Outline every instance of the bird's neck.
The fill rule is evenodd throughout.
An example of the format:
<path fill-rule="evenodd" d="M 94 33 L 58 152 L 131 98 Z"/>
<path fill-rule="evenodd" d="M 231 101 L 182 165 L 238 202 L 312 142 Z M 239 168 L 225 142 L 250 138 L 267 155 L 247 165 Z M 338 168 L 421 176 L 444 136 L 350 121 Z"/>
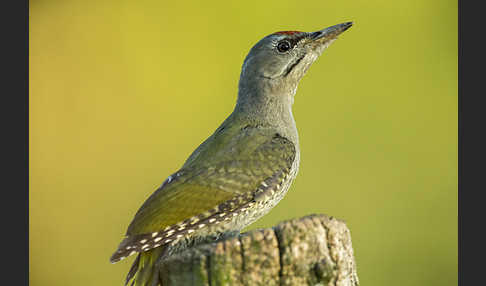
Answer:
<path fill-rule="evenodd" d="M 259 79 L 251 81 L 246 81 L 241 78 L 239 86 L 237 103 L 233 114 L 234 116 L 257 125 L 272 127 L 278 130 L 285 136 L 294 141 L 294 144 L 298 144 L 298 136 L 295 121 L 292 112 L 292 106 L 297 86 L 289 86 L 273 80 Z"/>

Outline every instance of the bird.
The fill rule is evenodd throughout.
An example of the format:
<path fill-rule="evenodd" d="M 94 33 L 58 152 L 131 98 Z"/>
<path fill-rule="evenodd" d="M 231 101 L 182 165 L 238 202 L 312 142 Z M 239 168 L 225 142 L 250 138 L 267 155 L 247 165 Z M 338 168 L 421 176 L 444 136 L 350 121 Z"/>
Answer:
<path fill-rule="evenodd" d="M 300 158 L 299 139 L 295 121 L 291 111 L 298 84 L 312 64 L 337 37 L 352 26 L 354 22 L 345 22 L 315 32 L 283 31 L 269 34 L 255 44 L 244 59 L 238 84 L 238 93 L 234 110 L 210 136 L 194 150 L 181 167 L 167 178 L 146 200 L 135 214 L 120 244 L 109 260 L 113 264 L 131 255 L 138 254 L 125 280 L 125 285 L 148 286 L 160 285 L 157 263 L 187 248 L 237 235 L 246 227 L 267 213 L 283 198 L 298 173 Z"/>

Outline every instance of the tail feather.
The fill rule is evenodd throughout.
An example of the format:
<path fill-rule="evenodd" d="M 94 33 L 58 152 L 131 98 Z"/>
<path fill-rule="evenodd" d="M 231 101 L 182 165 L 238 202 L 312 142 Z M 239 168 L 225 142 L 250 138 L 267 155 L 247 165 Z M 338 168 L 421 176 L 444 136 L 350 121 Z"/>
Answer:
<path fill-rule="evenodd" d="M 126 279 L 125 286 L 127 286 L 130 280 L 132 280 L 132 279 L 136 273 L 138 269 L 140 260 L 141 253 L 139 253 L 133 263 L 127 275 Z M 133 282 L 132 285 L 130 286 L 133 286 Z"/>
<path fill-rule="evenodd" d="M 145 252 L 139 253 L 136 259 L 133 263 L 127 275 L 126 280 L 125 286 L 131 282 L 130 286 L 155 286 L 159 285 L 158 270 L 156 267 L 156 263 L 163 251 L 163 247 L 159 247 Z"/>

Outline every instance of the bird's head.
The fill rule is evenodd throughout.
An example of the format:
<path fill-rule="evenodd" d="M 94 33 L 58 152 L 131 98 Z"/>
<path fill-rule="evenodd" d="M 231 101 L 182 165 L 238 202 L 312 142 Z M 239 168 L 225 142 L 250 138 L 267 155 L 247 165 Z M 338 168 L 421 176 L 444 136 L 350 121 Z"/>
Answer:
<path fill-rule="evenodd" d="M 271 34 L 262 39 L 252 47 L 244 62 L 241 74 L 240 83 L 247 84 L 253 84 L 257 81 L 268 81 L 278 85 L 289 85 L 289 87 L 296 86 L 311 65 L 321 54 L 337 37 L 340 34 L 352 26 L 352 22 L 348 22 L 336 25 L 314 32 L 284 31 Z"/>
<path fill-rule="evenodd" d="M 244 61 L 239 82 L 237 103 L 235 107 L 235 116 L 240 115 L 250 120 L 285 126 L 295 126 L 291 110 L 298 84 L 301 79 L 312 64 L 333 41 L 337 39 L 338 35 L 351 27 L 352 22 L 346 22 L 313 32 L 284 31 L 271 34 L 265 37 L 253 46 Z"/>

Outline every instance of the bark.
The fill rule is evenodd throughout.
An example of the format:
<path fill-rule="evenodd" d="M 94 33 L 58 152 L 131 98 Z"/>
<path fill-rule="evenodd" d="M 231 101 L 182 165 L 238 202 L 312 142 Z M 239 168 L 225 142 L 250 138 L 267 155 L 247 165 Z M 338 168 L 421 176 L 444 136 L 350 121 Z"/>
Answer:
<path fill-rule="evenodd" d="M 354 286 L 358 285 L 358 280 L 350 233 L 344 222 L 335 218 L 324 215 L 312 215 L 283 222 L 271 228 L 250 231 L 241 235 L 210 244 L 201 245 L 187 250 L 169 258 L 159 265 L 160 279 L 163 286 L 185 285 L 202 286 L 250 286 L 263 285 L 267 286 L 282 285 L 327 285 Z"/>

